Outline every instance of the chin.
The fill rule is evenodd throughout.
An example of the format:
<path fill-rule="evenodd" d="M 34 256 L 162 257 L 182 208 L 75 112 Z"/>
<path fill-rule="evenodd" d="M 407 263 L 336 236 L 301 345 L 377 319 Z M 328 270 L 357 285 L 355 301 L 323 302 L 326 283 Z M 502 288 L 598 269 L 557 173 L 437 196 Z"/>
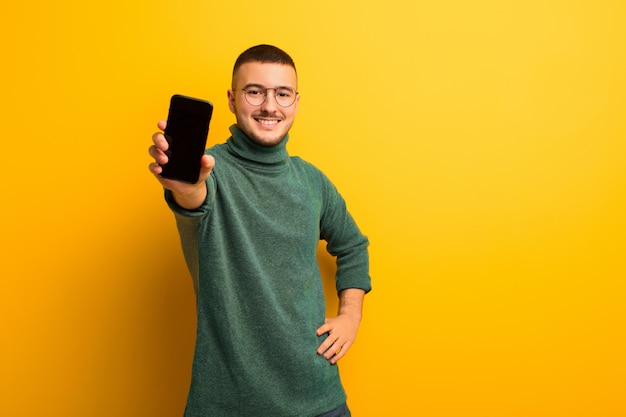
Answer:
<path fill-rule="evenodd" d="M 243 132 L 254 142 L 259 145 L 269 147 L 274 146 L 282 142 L 287 134 L 290 126 L 282 125 L 282 121 L 280 128 L 273 130 L 269 130 L 261 128 L 253 123 L 242 123 L 238 125 Z"/>
<path fill-rule="evenodd" d="M 256 143 L 262 146 L 266 146 L 269 147 L 277 145 L 283 140 L 285 136 L 283 135 L 284 136 L 276 137 L 263 137 L 255 136 L 250 138 Z"/>
<path fill-rule="evenodd" d="M 287 132 L 274 133 L 268 134 L 268 132 L 256 132 L 248 136 L 256 143 L 263 146 L 274 146 L 282 142 L 285 137 Z"/>

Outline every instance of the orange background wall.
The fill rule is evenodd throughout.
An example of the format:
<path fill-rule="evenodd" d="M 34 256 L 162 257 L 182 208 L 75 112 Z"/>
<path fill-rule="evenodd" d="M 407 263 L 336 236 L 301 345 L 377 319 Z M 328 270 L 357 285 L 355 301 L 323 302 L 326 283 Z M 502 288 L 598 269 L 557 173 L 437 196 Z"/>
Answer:
<path fill-rule="evenodd" d="M 166 117 L 169 95 L 179 93 L 211 99 L 216 105 L 209 143 L 223 142 L 233 120 L 225 102 L 232 64 L 241 50 L 258 43 L 273 43 L 290 52 L 298 64 L 302 101 L 289 149 L 322 168 L 338 185 L 364 232 L 370 237 L 374 290 L 366 299 L 365 317 L 357 343 L 341 365 L 354 416 L 502 417 L 529 416 L 626 416 L 626 25 L 626 6 L 622 0 L 412 1 L 218 2 L 198 1 L 64 1 L 10 2 L 0 13 L 2 131 L 0 245 L 0 416 L 176 416 L 182 413 L 189 381 L 195 327 L 192 284 L 182 259 L 173 219 L 163 202 L 160 188 L 148 172 L 147 148 L 157 120 Z M 327 280 L 332 274 L 332 260 L 321 256 Z"/>

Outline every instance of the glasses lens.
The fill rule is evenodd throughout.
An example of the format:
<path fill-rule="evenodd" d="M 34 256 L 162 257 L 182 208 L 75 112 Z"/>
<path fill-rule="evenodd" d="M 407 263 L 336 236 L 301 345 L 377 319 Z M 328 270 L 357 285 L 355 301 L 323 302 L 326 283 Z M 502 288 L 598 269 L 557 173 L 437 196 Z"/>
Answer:
<path fill-rule="evenodd" d="M 285 88 L 276 88 L 275 93 L 276 100 L 279 105 L 283 107 L 288 107 L 292 105 L 295 101 L 296 95 L 295 91 L 289 88 L 283 87 Z"/>
<path fill-rule="evenodd" d="M 256 87 L 249 87 L 244 90 L 245 97 L 249 104 L 254 106 L 258 106 L 262 104 L 265 100 L 266 92 L 262 88 Z"/>

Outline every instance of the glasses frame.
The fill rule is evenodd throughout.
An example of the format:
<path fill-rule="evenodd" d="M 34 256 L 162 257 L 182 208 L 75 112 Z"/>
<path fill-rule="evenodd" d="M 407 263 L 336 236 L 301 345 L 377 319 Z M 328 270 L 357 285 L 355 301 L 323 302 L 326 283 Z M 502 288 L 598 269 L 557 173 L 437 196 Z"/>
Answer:
<path fill-rule="evenodd" d="M 232 90 L 235 91 L 242 91 L 245 99 L 247 103 L 254 107 L 258 107 L 264 104 L 267 100 L 268 94 L 268 90 L 274 90 L 274 98 L 276 102 L 280 107 L 287 108 L 292 106 L 295 102 L 299 93 L 298 91 L 290 87 L 282 86 L 276 87 L 272 87 L 268 88 L 261 85 L 255 84 L 250 84 L 239 90 Z M 293 91 L 293 101 L 288 105 L 283 105 L 278 101 L 277 92 L 278 89 L 287 89 Z M 257 104 L 250 103 L 249 99 L 247 95 L 246 91 L 252 88 L 260 89 L 263 93 L 263 100 L 261 103 Z"/>

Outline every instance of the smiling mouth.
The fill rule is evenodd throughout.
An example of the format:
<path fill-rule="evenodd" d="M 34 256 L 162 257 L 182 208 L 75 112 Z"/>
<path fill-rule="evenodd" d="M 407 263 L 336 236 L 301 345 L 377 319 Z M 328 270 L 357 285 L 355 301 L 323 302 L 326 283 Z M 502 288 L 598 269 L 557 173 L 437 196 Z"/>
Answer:
<path fill-rule="evenodd" d="M 281 121 L 280 120 L 272 119 L 264 119 L 259 118 L 255 119 L 257 122 L 265 126 L 272 126 L 277 124 Z"/>

